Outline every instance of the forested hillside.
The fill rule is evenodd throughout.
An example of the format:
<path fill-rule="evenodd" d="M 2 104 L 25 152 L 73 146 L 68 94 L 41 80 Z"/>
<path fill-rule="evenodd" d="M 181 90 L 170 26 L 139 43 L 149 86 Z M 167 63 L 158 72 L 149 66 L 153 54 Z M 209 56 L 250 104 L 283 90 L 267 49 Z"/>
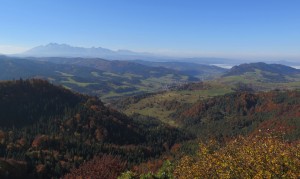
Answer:
<path fill-rule="evenodd" d="M 64 114 L 66 110 L 74 108 L 81 103 L 83 103 L 87 98 L 86 96 L 75 94 L 66 89 L 62 87 L 55 87 L 46 81 L 41 80 L 37 79 L 31 80 L 20 80 L 14 81 L 0 82 L 0 125 L 3 127 L 21 127 L 32 124 L 43 118 L 48 118 L 65 115 Z"/>
<path fill-rule="evenodd" d="M 284 133 L 289 137 L 295 139 L 299 139 L 300 121 L 300 91 L 271 91 L 269 92 L 252 93 L 250 92 L 239 92 L 225 95 L 198 102 L 183 109 L 178 110 L 177 112 L 172 115 L 177 119 L 177 121 L 185 127 L 203 137 L 207 137 L 210 135 L 216 137 L 230 138 L 241 134 L 246 135 L 259 130 L 272 130 L 273 132 Z"/>
<path fill-rule="evenodd" d="M 300 176 L 299 167 L 300 162 L 299 158 L 300 120 L 300 92 L 296 90 L 290 91 L 278 91 L 261 92 L 236 92 L 201 100 L 192 104 L 180 105 L 170 116 L 176 123 L 178 127 L 197 135 L 197 140 L 181 143 L 172 149 L 177 152 L 171 157 L 168 157 L 158 169 L 140 171 L 134 169 L 122 174 L 120 178 L 136 178 L 140 177 L 161 178 L 274 178 L 297 178 Z M 176 102 L 170 106 L 177 107 Z"/>
<path fill-rule="evenodd" d="M 0 126 L 0 164 L 4 167 L 0 171 L 0 176 L 6 178 L 14 177 L 51 178 L 83 176 L 83 178 L 101 176 L 106 178 L 148 176 L 161 178 L 165 176 L 172 177 L 177 176 L 181 178 L 182 174 L 189 176 L 195 175 L 184 174 L 183 168 L 193 166 L 205 171 L 201 162 L 223 162 L 224 151 L 233 151 L 233 147 L 240 156 L 247 150 L 255 152 L 267 142 L 271 145 L 288 145 L 286 141 L 293 142 L 291 150 L 286 151 L 288 159 L 297 164 L 298 160 L 291 160 L 293 152 L 298 149 L 298 145 L 293 143 L 298 141 L 300 136 L 300 92 L 296 90 L 288 91 L 277 90 L 266 92 L 243 91 L 225 92 L 222 85 L 220 93 L 212 93 L 214 87 L 204 83 L 186 85 L 176 88 L 172 91 L 155 94 L 147 94 L 126 100 L 119 104 L 120 109 L 128 106 L 127 110 L 133 110 L 136 102 L 155 109 L 159 106 L 166 110 L 173 127 L 169 126 L 170 121 L 165 121 L 159 116 L 130 112 L 130 117 L 104 105 L 98 98 L 74 93 L 62 87 L 55 86 L 46 81 L 38 79 L 0 82 L 1 109 Z M 171 99 L 181 97 L 171 93 L 185 94 L 187 92 L 192 93 L 205 95 L 187 103 Z M 248 149 L 244 148 L 248 140 L 253 140 L 262 146 L 252 146 Z M 204 149 L 213 152 L 199 158 L 195 153 Z M 203 171 L 202 176 L 219 176 L 219 174 Z M 281 154 L 279 149 L 276 154 L 268 157 L 276 157 Z M 231 164 L 243 159 L 235 157 Z M 275 162 L 281 163 L 283 159 L 277 157 Z M 292 165 L 287 165 L 289 171 L 298 173 L 291 169 Z M 267 162 L 255 163 L 258 167 Z M 269 153 L 258 153 L 258 155 L 269 155 Z M 244 172 L 251 172 L 245 166 Z M 201 143 L 200 148 L 196 149 L 199 142 Z M 219 171 L 228 171 L 225 167 Z M 271 136 L 270 140 L 265 136 Z M 233 143 L 236 139 L 239 143 Z M 165 158 L 170 159 L 163 162 Z M 195 165 L 190 164 L 196 161 Z M 224 165 L 229 165 L 226 161 Z M 235 169 L 231 171 L 237 173 Z M 238 176 L 242 176 L 239 172 Z"/>
<path fill-rule="evenodd" d="M 171 87 L 159 92 L 145 93 L 136 96 L 117 99 L 108 104 L 104 104 L 99 98 L 76 93 L 62 86 L 56 86 L 40 78 L 5 81 L 0 82 L 0 166 L 0 177 L 5 178 L 29 178 L 56 178 L 91 177 L 114 178 L 118 176 L 125 178 L 143 176 L 163 178 L 190 176 L 195 176 L 184 173 L 183 167 L 195 167 L 204 172 L 202 176 L 222 176 L 213 172 L 206 171 L 201 162 L 221 162 L 225 159 L 231 161 L 230 165 L 236 165 L 234 162 L 242 162 L 242 158 L 224 158 L 224 152 L 235 151 L 241 155 L 247 150 L 255 152 L 264 146 L 264 142 L 276 146 L 281 149 L 273 156 L 268 153 L 257 153 L 258 157 L 274 157 L 280 166 L 283 160 L 279 157 L 282 146 L 288 146 L 290 142 L 292 149 L 286 152 L 289 161 L 297 164 L 298 160 L 292 160 L 294 151 L 298 150 L 297 142 L 300 136 L 300 94 L 297 88 L 297 81 L 279 82 L 258 82 L 261 76 L 255 76 L 256 83 L 242 80 L 251 76 L 246 71 L 246 76 L 226 76 L 216 80 L 202 82 L 183 84 Z M 90 67 L 74 68 L 60 64 L 58 68 L 73 69 L 72 73 L 85 74 L 89 73 Z M 5 65 L 18 72 L 19 61 L 4 59 Z M 274 89 L 274 84 L 290 86 L 284 90 L 267 90 L 270 84 Z M 206 148 L 212 153 L 200 157 L 195 155 Z M 257 148 L 248 144 L 247 140 L 262 144 Z M 63 78 L 74 79 L 76 77 L 62 72 Z M 240 176 L 244 173 L 250 172 L 249 176 L 256 176 L 245 168 L 243 172 L 233 176 Z M 266 87 L 263 92 L 254 87 L 258 84 Z M 289 171 L 296 175 L 293 165 L 287 165 Z M 257 165 L 256 172 L 262 164 L 269 171 L 261 160 Z M 241 81 L 229 82 L 236 77 L 241 78 Z M 111 78 L 118 82 L 123 76 Z M 47 62 L 29 62 L 40 65 Z M 297 76 L 286 74 L 298 80 Z M 124 113 L 120 112 L 109 106 L 113 106 Z M 277 169 L 284 175 L 286 171 Z M 228 171 L 221 167 L 220 171 Z M 251 147 L 245 149 L 245 144 Z M 235 169 L 229 172 L 237 173 Z M 223 165 L 229 165 L 224 161 Z M 253 158 L 257 156 L 248 155 Z M 213 165 L 211 170 L 215 170 Z"/>
<path fill-rule="evenodd" d="M 94 157 L 104 157 L 110 154 L 126 164 L 122 170 L 146 160 L 160 155 L 177 142 L 190 138 L 191 136 L 183 133 L 179 130 L 163 124 L 156 120 L 144 119 L 138 116 L 134 119 L 128 117 L 110 108 L 105 107 L 99 99 L 72 93 L 72 92 L 61 87 L 54 86 L 43 80 L 19 80 L 15 81 L 1 82 L 0 87 L 1 109 L 0 147 L 1 165 L 7 168 L 0 171 L 0 176 L 5 177 L 24 177 L 43 178 L 60 177 L 72 169 L 77 167 L 83 162 L 88 161 Z M 98 171 L 104 173 L 109 171 L 113 168 L 107 168 L 107 170 Z M 16 168 L 20 171 L 16 174 Z"/>

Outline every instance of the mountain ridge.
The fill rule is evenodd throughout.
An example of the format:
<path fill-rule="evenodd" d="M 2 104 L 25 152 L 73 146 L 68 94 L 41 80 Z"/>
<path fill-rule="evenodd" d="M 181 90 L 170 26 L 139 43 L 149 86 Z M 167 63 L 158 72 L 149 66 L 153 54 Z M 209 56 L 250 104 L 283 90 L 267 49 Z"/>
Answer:
<path fill-rule="evenodd" d="M 34 47 L 22 53 L 18 54 L 16 54 L 17 56 L 26 57 L 86 57 L 92 58 L 99 57 L 97 58 L 118 59 L 131 59 L 138 58 L 146 56 L 156 56 L 153 54 L 142 52 L 135 52 L 128 50 L 121 50 L 123 49 L 115 50 L 111 50 L 106 48 L 98 47 L 93 47 L 89 48 L 83 47 L 77 47 L 66 44 L 50 43 L 46 45 L 39 45 L 41 46 Z"/>

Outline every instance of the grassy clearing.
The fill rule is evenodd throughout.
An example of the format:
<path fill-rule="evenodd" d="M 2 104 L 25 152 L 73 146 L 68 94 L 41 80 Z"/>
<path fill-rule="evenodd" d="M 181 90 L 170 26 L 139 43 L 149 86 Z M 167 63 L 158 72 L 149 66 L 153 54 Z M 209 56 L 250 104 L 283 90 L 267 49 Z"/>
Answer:
<path fill-rule="evenodd" d="M 91 72 L 91 75 L 95 77 L 102 77 L 97 73 L 99 72 Z"/>
<path fill-rule="evenodd" d="M 233 87 L 234 87 L 234 85 L 238 83 L 242 83 L 247 84 L 253 87 L 254 89 L 259 90 L 263 90 L 265 91 L 277 89 L 287 89 L 285 90 L 299 89 L 300 87 L 300 81 L 299 77 L 298 79 L 296 78 L 290 79 L 290 82 L 267 82 L 259 81 L 258 79 L 254 79 L 248 80 L 250 79 L 243 76 L 234 76 L 232 77 L 227 77 L 220 80 L 218 80 L 218 82 L 225 85 L 229 85 Z"/>
<path fill-rule="evenodd" d="M 87 83 L 75 81 L 75 80 L 71 78 L 73 77 L 67 77 L 65 81 L 61 81 L 62 84 L 72 84 L 76 85 L 80 87 L 86 87 L 93 84 L 98 84 L 96 83 Z"/>
<path fill-rule="evenodd" d="M 200 90 L 196 90 L 188 91 L 190 90 L 178 91 L 167 91 L 163 93 L 156 94 L 143 99 L 134 104 L 129 105 L 126 110 L 123 111 L 125 114 L 130 115 L 137 113 L 142 115 L 154 117 L 159 119 L 164 122 L 174 126 L 177 126 L 173 120 L 170 116 L 171 113 L 176 112 L 176 109 L 166 108 L 166 104 L 174 103 L 178 103 L 181 105 L 190 104 L 194 103 L 199 100 L 206 99 L 215 96 L 223 95 L 232 92 L 232 89 L 222 86 L 216 86 L 210 89 Z"/>
<path fill-rule="evenodd" d="M 285 76 L 286 82 L 272 82 L 271 83 L 269 79 L 264 78 L 264 76 L 260 70 L 256 70 L 255 72 L 248 72 L 243 75 L 237 76 L 233 76 L 223 77 L 216 80 L 216 82 L 226 85 L 234 85 L 238 83 L 242 83 L 250 85 L 257 88 L 258 89 L 270 90 L 278 88 L 279 89 L 296 89 L 300 87 L 300 75 L 292 76 Z M 276 80 L 276 74 L 267 72 L 264 72 L 265 75 L 273 76 Z"/>
<path fill-rule="evenodd" d="M 61 76 L 68 77 L 73 77 L 74 75 L 62 72 L 58 71 L 54 71 L 60 74 Z"/>
<path fill-rule="evenodd" d="M 122 77 L 122 76 L 115 73 L 107 72 L 103 72 L 102 74 L 107 76 L 118 77 Z"/>
<path fill-rule="evenodd" d="M 130 73 L 125 73 L 123 74 L 122 75 L 122 76 L 128 78 L 128 79 L 137 78 L 141 78 L 144 76 Z"/>

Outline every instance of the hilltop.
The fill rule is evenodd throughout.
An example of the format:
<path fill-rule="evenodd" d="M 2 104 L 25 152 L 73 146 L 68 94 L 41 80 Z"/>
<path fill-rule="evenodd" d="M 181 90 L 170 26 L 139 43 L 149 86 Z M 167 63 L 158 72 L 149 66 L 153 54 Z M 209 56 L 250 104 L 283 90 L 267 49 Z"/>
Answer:
<path fill-rule="evenodd" d="M 296 75 L 300 75 L 300 70 L 287 66 L 279 64 L 268 64 L 261 62 L 258 63 L 243 64 L 236 66 L 235 66 L 228 72 L 223 75 L 223 77 L 234 76 L 251 75 L 253 79 L 254 78 L 256 77 L 258 81 L 269 82 L 285 82 L 293 80 L 291 78 L 299 77 Z"/>

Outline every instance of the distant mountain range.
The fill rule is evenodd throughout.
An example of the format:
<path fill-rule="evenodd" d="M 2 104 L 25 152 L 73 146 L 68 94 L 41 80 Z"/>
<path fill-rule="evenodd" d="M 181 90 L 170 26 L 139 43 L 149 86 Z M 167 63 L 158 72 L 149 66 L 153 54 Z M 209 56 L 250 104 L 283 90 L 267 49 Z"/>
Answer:
<path fill-rule="evenodd" d="M 96 58 L 100 58 L 110 60 L 139 60 L 155 62 L 185 62 L 201 64 L 210 65 L 214 65 L 225 68 L 229 68 L 233 66 L 238 65 L 242 63 L 252 63 L 266 60 L 254 60 L 238 59 L 214 57 L 192 57 L 194 58 L 186 57 L 182 57 L 166 55 L 160 55 L 152 53 L 140 52 L 136 52 L 128 50 L 113 50 L 105 48 L 99 47 L 93 47 L 89 48 L 72 46 L 67 44 L 50 43 L 46 45 L 40 45 L 22 53 L 16 54 L 11 56 L 22 57 L 67 57 Z M 265 62 L 280 64 L 297 67 L 300 67 L 300 62 L 293 60 L 284 59 L 280 60 L 268 60 Z"/>
<path fill-rule="evenodd" d="M 167 56 L 154 54 L 151 53 L 135 52 L 128 50 L 111 50 L 106 48 L 98 47 L 87 48 L 81 47 L 76 47 L 66 44 L 50 43 L 46 45 L 41 45 L 19 54 L 15 54 L 14 56 L 23 57 L 68 57 L 95 58 L 99 58 L 111 60 L 141 60 L 161 62 L 165 62 L 176 61 L 196 63 L 205 64 L 222 64 L 224 63 L 237 64 L 239 60 L 228 59 L 224 58 L 209 58 L 211 57 L 205 58 L 183 58 Z"/>
<path fill-rule="evenodd" d="M 231 66 L 235 65 L 240 63 L 240 60 L 229 59 L 225 58 L 203 57 L 191 58 L 177 57 L 171 56 L 159 55 L 150 53 L 136 52 L 128 50 L 111 50 L 106 48 L 98 47 L 87 48 L 81 47 L 76 47 L 66 44 L 50 43 L 46 45 L 40 45 L 22 53 L 16 54 L 12 56 L 21 57 L 67 57 L 96 58 L 100 58 L 110 60 L 142 60 L 158 62 L 186 62 L 211 65 L 209 64 L 225 64 Z"/>
<path fill-rule="evenodd" d="M 95 58 L 101 58 L 115 60 L 122 60 L 146 58 L 150 58 L 155 57 L 155 55 L 148 53 L 143 53 L 135 52 L 127 50 L 118 50 L 116 51 L 104 48 L 98 47 L 87 48 L 81 47 L 74 47 L 66 44 L 50 43 L 48 44 L 35 47 L 29 50 L 19 54 L 17 54 L 17 56 L 28 57 L 74 57 Z"/>

